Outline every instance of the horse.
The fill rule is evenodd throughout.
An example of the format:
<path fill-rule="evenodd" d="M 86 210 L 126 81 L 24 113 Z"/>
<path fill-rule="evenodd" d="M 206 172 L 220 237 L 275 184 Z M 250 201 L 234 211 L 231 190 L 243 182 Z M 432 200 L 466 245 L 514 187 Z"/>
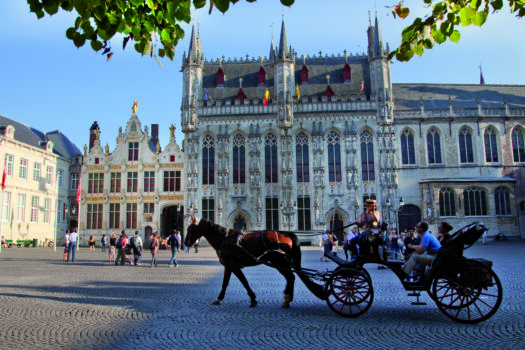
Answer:
<path fill-rule="evenodd" d="M 230 230 L 209 221 L 192 217 L 192 223 L 188 226 L 184 245 L 191 247 L 196 240 L 204 236 L 215 250 L 224 269 L 222 288 L 217 298 L 212 304 L 219 306 L 224 299 L 232 272 L 238 278 L 246 290 L 250 300 L 250 307 L 255 307 L 257 303 L 256 297 L 241 268 L 259 265 L 263 263 L 277 269 L 286 278 L 286 285 L 283 295 L 282 308 L 288 308 L 293 300 L 295 276 L 293 271 L 299 272 L 301 268 L 301 257 L 300 242 L 296 234 L 285 231 L 263 230 L 244 233 L 231 229 Z M 317 284 L 302 274 L 297 274 L 310 291 L 320 299 L 325 300 L 324 286 Z"/>

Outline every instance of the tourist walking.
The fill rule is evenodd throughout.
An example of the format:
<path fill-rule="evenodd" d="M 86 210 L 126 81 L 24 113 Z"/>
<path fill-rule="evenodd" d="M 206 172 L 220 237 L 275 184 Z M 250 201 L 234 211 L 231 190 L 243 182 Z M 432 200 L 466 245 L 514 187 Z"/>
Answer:
<path fill-rule="evenodd" d="M 156 232 L 154 232 L 149 242 L 150 252 L 152 256 L 151 267 L 155 266 L 156 268 L 157 266 L 157 261 L 156 254 L 158 253 L 159 247 L 158 233 Z"/>
<path fill-rule="evenodd" d="M 171 247 L 172 256 L 169 262 L 169 267 L 176 267 L 178 266 L 177 259 L 177 255 L 180 251 L 181 244 L 180 237 L 177 230 L 173 230 L 173 231 L 172 235 L 168 238 L 167 244 Z"/>
<path fill-rule="evenodd" d="M 141 264 L 143 248 L 143 243 L 138 231 L 135 231 L 135 236 L 130 238 L 130 244 L 133 251 L 134 265 L 136 266 L 140 266 Z"/>
<path fill-rule="evenodd" d="M 91 252 L 95 252 L 95 243 L 94 236 L 92 235 L 90 235 L 89 242 L 89 251 Z"/>
<path fill-rule="evenodd" d="M 64 238 L 65 242 L 64 247 L 64 253 L 63 260 L 67 262 L 68 251 L 69 239 L 70 231 L 68 230 L 67 229 Z"/>
<path fill-rule="evenodd" d="M 109 241 L 109 250 L 108 248 L 109 261 L 110 263 L 114 263 L 115 262 L 116 252 L 116 245 L 117 241 L 115 232 L 112 232 Z"/>
<path fill-rule="evenodd" d="M 106 234 L 103 234 L 101 240 L 101 246 L 102 252 L 105 252 L 107 247 L 107 238 Z"/>
<path fill-rule="evenodd" d="M 69 235 L 68 247 L 67 260 L 65 261 L 69 262 L 71 258 L 71 262 L 75 262 L 75 256 L 77 248 L 78 235 L 77 228 L 74 228 L 73 231 Z"/>
<path fill-rule="evenodd" d="M 117 256 L 115 261 L 115 265 L 125 265 L 125 258 L 126 260 L 125 254 L 125 250 L 128 243 L 127 236 L 124 230 L 122 230 L 122 232 L 116 244 Z"/>

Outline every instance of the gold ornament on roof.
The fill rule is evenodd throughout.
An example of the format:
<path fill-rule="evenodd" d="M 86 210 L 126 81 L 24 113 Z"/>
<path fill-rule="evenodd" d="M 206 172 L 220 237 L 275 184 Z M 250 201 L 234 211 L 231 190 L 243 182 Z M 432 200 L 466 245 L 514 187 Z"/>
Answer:
<path fill-rule="evenodd" d="M 139 99 L 138 99 L 136 100 L 135 100 L 132 107 L 132 111 L 133 115 L 137 115 L 136 114 L 138 107 Z"/>
<path fill-rule="evenodd" d="M 172 123 L 169 128 L 170 130 L 170 137 L 174 137 L 175 127 Z"/>

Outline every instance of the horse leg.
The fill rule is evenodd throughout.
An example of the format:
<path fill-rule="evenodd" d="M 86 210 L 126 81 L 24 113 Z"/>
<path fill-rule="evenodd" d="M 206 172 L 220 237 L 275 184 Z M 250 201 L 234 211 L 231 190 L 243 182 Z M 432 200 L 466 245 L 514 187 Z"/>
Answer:
<path fill-rule="evenodd" d="M 294 289 L 295 277 L 293 272 L 284 270 L 279 270 L 280 273 L 285 277 L 286 281 L 286 286 L 284 291 L 283 298 L 282 308 L 289 308 L 290 304 L 293 300 L 294 293 Z"/>
<path fill-rule="evenodd" d="M 233 272 L 235 275 L 240 281 L 245 288 L 249 296 L 251 301 L 250 303 L 250 307 L 254 307 L 257 305 L 256 296 L 255 294 L 250 287 L 246 278 L 241 269 L 234 269 Z"/>
<path fill-rule="evenodd" d="M 229 284 L 230 279 L 232 271 L 229 268 L 225 267 L 224 272 L 222 287 L 221 291 L 217 299 L 212 302 L 213 305 L 220 305 L 223 300 L 225 296 L 226 290 Z"/>

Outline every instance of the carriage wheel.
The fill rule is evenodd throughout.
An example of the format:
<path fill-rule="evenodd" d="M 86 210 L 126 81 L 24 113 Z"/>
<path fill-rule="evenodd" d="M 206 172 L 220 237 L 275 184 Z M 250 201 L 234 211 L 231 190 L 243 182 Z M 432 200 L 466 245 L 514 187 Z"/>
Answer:
<path fill-rule="evenodd" d="M 479 261 L 467 259 L 453 261 L 446 265 L 437 273 L 433 282 L 432 290 L 433 298 L 440 310 L 448 317 L 459 322 L 471 324 L 483 321 L 491 317 L 498 309 L 502 300 L 502 288 L 499 279 L 492 269 Z"/>
<path fill-rule="evenodd" d="M 333 273 L 325 285 L 326 301 L 329 307 L 338 314 L 344 317 L 356 317 L 366 312 L 370 307 L 373 301 L 374 295 L 372 284 L 370 279 L 363 272 L 352 269 L 343 269 Z"/>

